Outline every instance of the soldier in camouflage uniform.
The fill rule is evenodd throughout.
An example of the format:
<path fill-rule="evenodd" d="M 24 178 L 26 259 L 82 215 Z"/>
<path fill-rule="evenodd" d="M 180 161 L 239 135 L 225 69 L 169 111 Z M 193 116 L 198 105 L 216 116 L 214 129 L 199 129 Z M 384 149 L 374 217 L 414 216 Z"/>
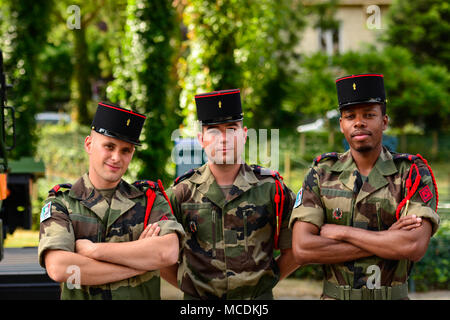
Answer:
<path fill-rule="evenodd" d="M 316 158 L 298 194 L 289 225 L 293 230 L 293 251 L 298 264 L 322 263 L 325 275 L 322 299 L 408 299 L 407 280 L 414 262 L 420 260 L 427 250 L 430 237 L 436 232 L 440 221 L 437 212 L 437 189 L 431 170 L 424 159 L 418 156 L 392 153 L 382 146 L 382 133 L 387 128 L 386 103 L 383 76 L 378 74 L 345 76 L 336 81 L 341 114 L 340 127 L 351 149 L 343 154 L 327 153 Z"/>
<path fill-rule="evenodd" d="M 89 173 L 84 174 L 73 186 L 69 184 L 58 185 L 51 190 L 41 213 L 40 238 L 38 253 L 40 264 L 47 269 L 49 276 L 56 281 L 62 283 L 61 299 L 160 299 L 160 278 L 157 269 L 176 263 L 179 252 L 179 243 L 178 234 L 182 238 L 184 234 L 182 227 L 175 220 L 163 189 L 150 181 L 145 181 L 129 184 L 121 178 L 127 169 L 144 122 L 146 116 L 109 104 L 99 103 L 90 134 L 85 141 L 85 148 L 89 156 Z"/>
<path fill-rule="evenodd" d="M 176 179 L 168 194 L 175 215 L 186 231 L 186 237 L 182 247 L 180 264 L 161 272 L 161 276 L 183 291 L 185 299 L 273 299 L 272 290 L 279 280 L 298 268 L 293 260 L 291 246 L 291 235 L 288 224 L 295 196 L 283 183 L 276 172 L 256 166 L 250 166 L 242 162 L 240 157 L 245 143 L 247 128 L 242 125 L 242 112 L 239 90 L 225 90 L 196 96 L 197 114 L 202 126 L 202 133 L 198 133 L 198 138 L 208 157 L 208 163 Z M 281 249 L 281 256 L 275 261 L 273 254 L 275 244 Z M 281 197 L 282 191 L 284 200 L 277 205 L 274 200 L 277 196 Z M 277 222 L 277 207 L 279 213 Z"/>

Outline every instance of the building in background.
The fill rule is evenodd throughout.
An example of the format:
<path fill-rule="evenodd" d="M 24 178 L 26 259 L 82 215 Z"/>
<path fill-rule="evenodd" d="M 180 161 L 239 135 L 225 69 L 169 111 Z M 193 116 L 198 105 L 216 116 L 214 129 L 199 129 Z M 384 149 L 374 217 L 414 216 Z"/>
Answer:
<path fill-rule="evenodd" d="M 307 25 L 302 35 L 302 39 L 296 51 L 306 54 L 310 54 L 320 51 L 324 52 L 331 56 L 337 53 L 342 53 L 353 50 L 359 50 L 364 43 L 375 44 L 377 47 L 382 45 L 376 38 L 385 31 L 387 27 L 387 20 L 386 15 L 393 0 L 338 0 L 334 18 L 338 21 L 338 28 L 331 30 L 322 30 L 316 27 L 317 17 L 308 20 Z M 306 7 L 325 2 L 319 0 L 303 0 Z"/>

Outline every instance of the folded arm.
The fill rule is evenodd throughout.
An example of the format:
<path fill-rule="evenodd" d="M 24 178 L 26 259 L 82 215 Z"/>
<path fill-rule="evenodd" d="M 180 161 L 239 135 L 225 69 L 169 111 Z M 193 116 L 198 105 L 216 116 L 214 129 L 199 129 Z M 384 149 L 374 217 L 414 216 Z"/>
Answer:
<path fill-rule="evenodd" d="M 370 231 L 352 227 L 335 225 L 324 225 L 321 231 L 321 235 L 328 238 L 349 243 L 369 252 L 384 259 L 397 260 L 407 259 L 413 261 L 418 261 L 423 257 L 426 252 L 431 235 L 432 227 L 430 222 L 426 219 L 421 219 L 422 223 L 410 230 L 399 229 L 380 231 Z"/>
<path fill-rule="evenodd" d="M 76 251 L 85 256 L 96 260 L 105 261 L 126 266 L 132 268 L 143 270 L 156 270 L 173 264 L 177 262 L 179 251 L 179 241 L 176 233 L 171 233 L 161 236 L 141 237 L 137 240 L 128 242 L 120 242 L 94 243 L 84 239 L 76 241 Z M 158 226 L 155 223 L 153 227 Z"/>
<path fill-rule="evenodd" d="M 50 278 L 57 282 L 66 282 L 71 275 L 79 269 L 80 275 L 80 285 L 99 285 L 127 279 L 131 277 L 145 273 L 146 271 L 134 269 L 124 266 L 95 260 L 76 253 L 60 250 L 49 250 L 45 252 L 45 264 L 47 272 Z"/>
<path fill-rule="evenodd" d="M 311 223 L 298 221 L 294 223 L 293 232 L 293 253 L 295 261 L 300 265 L 311 264 L 333 264 L 353 260 L 373 255 L 371 253 L 352 244 L 327 238 L 320 235 L 318 227 Z"/>

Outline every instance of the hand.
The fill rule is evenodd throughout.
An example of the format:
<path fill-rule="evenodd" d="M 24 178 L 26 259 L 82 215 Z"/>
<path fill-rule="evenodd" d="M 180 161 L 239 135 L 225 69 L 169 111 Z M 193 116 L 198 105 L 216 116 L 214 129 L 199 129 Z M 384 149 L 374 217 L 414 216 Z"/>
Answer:
<path fill-rule="evenodd" d="M 346 230 L 344 229 L 349 227 L 345 226 L 332 224 L 325 224 L 321 227 L 320 232 L 320 236 L 331 239 L 336 240 L 341 240 L 341 236 L 340 235 Z"/>
<path fill-rule="evenodd" d="M 91 241 L 87 239 L 78 239 L 80 240 L 76 240 L 75 246 L 76 252 L 77 253 L 90 258 L 94 258 L 94 253 L 96 248 L 96 244 Z"/>
<path fill-rule="evenodd" d="M 415 215 L 408 216 L 407 214 L 407 216 L 403 216 L 397 221 L 393 224 L 392 224 L 388 230 L 413 230 L 416 228 L 420 227 L 422 224 L 422 218 L 418 217 Z"/>
<path fill-rule="evenodd" d="M 159 235 L 160 229 L 158 223 L 154 223 L 148 225 L 141 234 L 138 239 L 139 240 L 146 238 L 154 237 Z"/>

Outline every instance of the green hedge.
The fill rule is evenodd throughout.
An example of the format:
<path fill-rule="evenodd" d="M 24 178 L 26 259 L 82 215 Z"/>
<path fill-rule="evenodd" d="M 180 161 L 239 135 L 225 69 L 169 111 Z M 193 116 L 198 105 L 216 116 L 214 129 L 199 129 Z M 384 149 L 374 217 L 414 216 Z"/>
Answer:
<path fill-rule="evenodd" d="M 442 221 L 439 229 L 435 235 L 431 238 L 428 249 L 425 255 L 414 267 L 410 278 L 414 281 L 416 291 L 424 291 L 436 289 L 450 290 L 450 219 Z"/>

